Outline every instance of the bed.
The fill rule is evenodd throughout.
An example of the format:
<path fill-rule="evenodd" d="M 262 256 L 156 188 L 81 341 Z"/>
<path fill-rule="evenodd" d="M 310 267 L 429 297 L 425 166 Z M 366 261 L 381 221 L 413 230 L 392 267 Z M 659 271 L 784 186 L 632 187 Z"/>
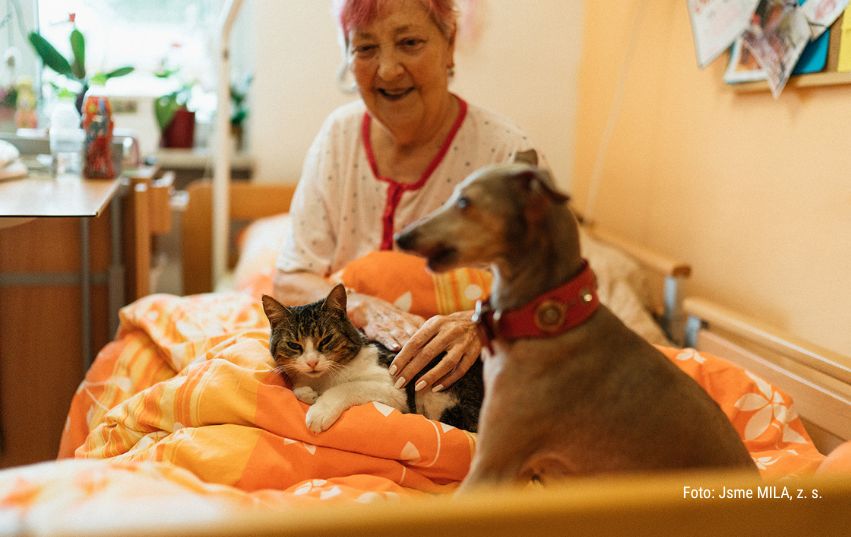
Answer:
<path fill-rule="evenodd" d="M 243 254 L 233 258 L 233 283 L 241 291 L 211 290 L 209 242 L 209 184 L 191 186 L 189 203 L 182 222 L 185 296 L 149 295 L 122 309 L 117 339 L 102 349 L 71 404 L 58 461 L 0 471 L 0 534 L 187 535 L 434 535 L 463 531 L 468 535 L 658 534 L 720 535 L 843 534 L 851 501 L 851 393 L 846 358 L 809 345 L 694 296 L 679 300 L 689 266 L 631 245 L 600 229 L 586 229 L 592 263 L 599 272 L 602 298 L 638 330 L 657 340 L 662 351 L 711 392 L 739 430 L 760 469 L 762 480 L 725 473 L 619 476 L 578 480 L 541 491 L 533 486 L 490 491 L 457 499 L 450 494 L 465 474 L 475 446 L 475 435 L 375 404 L 350 409 L 328 432 L 313 436 L 303 425 L 304 408 L 281 378 L 272 373 L 267 344 L 268 328 L 256 296 L 269 288 L 273 250 L 260 235 L 279 228 L 293 188 L 274 185 L 231 184 L 231 216 L 240 221 L 259 219 L 233 238 Z M 678 348 L 676 330 L 685 323 L 690 348 Z M 654 311 L 668 332 L 643 326 L 651 319 Z M 341 281 L 358 285 L 357 274 L 339 274 Z M 644 317 L 630 319 L 640 305 Z"/>
<path fill-rule="evenodd" d="M 183 295 L 237 288 L 256 297 L 271 291 L 271 280 L 275 257 L 280 247 L 283 226 L 287 225 L 283 209 L 288 207 L 294 191 L 293 184 L 233 182 L 229 187 L 230 209 L 230 230 L 228 257 L 229 274 L 214 284 L 212 272 L 212 184 L 206 179 L 189 184 L 187 203 L 181 219 L 181 257 Z M 597 226 L 582 226 L 584 254 L 593 260 L 599 281 L 601 298 L 625 317 L 631 327 L 653 343 L 681 343 L 684 319 L 680 306 L 683 283 L 689 276 L 691 270 L 688 263 L 665 256 L 630 243 Z M 354 276 L 343 283 L 352 286 L 363 285 L 363 277 Z"/>

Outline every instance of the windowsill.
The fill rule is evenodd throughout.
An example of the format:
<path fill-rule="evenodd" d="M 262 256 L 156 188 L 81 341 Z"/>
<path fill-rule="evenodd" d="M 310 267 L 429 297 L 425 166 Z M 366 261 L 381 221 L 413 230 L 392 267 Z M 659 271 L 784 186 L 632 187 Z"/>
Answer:
<path fill-rule="evenodd" d="M 211 167 L 213 166 L 213 152 L 208 148 L 195 148 L 187 149 L 165 148 L 158 148 L 154 154 L 149 156 L 154 157 L 158 166 L 162 169 L 193 169 Z M 231 162 L 231 168 L 234 170 L 252 170 L 255 164 L 253 156 L 249 153 L 240 151 L 232 155 Z"/>

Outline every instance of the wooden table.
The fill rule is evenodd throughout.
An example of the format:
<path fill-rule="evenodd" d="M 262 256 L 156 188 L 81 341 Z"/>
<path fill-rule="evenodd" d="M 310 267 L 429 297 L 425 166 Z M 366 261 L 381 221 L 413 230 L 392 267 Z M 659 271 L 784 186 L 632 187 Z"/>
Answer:
<path fill-rule="evenodd" d="M 0 181 L 0 408 L 2 412 L 0 454 L 0 468 L 55 458 L 70 401 L 94 357 L 94 352 L 112 339 L 118 325 L 118 308 L 139 296 L 147 294 L 150 262 L 150 187 L 154 174 L 149 170 L 139 176 L 107 180 L 86 179 L 69 175 L 56 177 L 36 176 Z"/>
<path fill-rule="evenodd" d="M 82 349 L 82 363 L 86 368 L 91 360 L 90 287 L 92 283 L 91 262 L 90 220 L 99 218 L 120 188 L 120 179 L 87 180 L 75 175 L 63 175 L 58 177 L 34 176 L 0 182 L 0 228 L 11 228 L 44 218 L 77 219 L 79 227 L 79 273 L 45 272 L 37 267 L 44 258 L 56 257 L 51 248 L 67 243 L 59 237 L 57 243 L 44 242 L 52 236 L 51 230 L 76 225 L 68 222 L 39 222 L 14 230 L 9 229 L 0 242 L 0 287 L 36 285 L 67 284 L 72 280 L 78 280 L 81 289 Z M 120 225 L 114 225 L 112 230 L 115 235 L 113 239 L 120 240 Z M 34 249 L 33 240 L 37 238 L 39 244 L 52 246 L 45 249 Z M 113 303 L 119 303 L 122 298 L 113 295 Z M 112 289 L 113 294 L 121 289 Z"/>
<path fill-rule="evenodd" d="M 98 217 L 117 192 L 120 184 L 120 179 L 99 180 L 87 180 L 71 175 L 64 175 L 56 178 L 45 176 L 33 176 L 20 179 L 0 181 L 0 219 L 58 217 Z M 4 223 L 0 220 L 0 227 Z"/>

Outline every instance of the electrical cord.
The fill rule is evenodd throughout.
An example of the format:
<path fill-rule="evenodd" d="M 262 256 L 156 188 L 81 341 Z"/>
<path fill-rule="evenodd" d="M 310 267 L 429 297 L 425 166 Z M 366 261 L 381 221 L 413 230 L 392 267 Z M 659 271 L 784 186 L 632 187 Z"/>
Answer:
<path fill-rule="evenodd" d="M 629 41 L 621 68 L 611 107 L 597 152 L 589 183 L 588 196 L 582 213 L 583 221 L 593 226 L 595 219 L 595 209 L 602 181 L 603 168 L 615 127 L 622 111 L 623 101 L 627 77 L 633 60 L 640 28 L 647 8 L 642 2 L 636 0 L 633 4 L 635 12 L 631 18 L 633 22 L 629 37 Z"/>

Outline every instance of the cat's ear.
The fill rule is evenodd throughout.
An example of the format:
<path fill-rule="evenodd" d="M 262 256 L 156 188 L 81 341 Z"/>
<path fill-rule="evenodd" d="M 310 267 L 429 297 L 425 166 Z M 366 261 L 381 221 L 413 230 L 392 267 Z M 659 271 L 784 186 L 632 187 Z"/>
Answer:
<path fill-rule="evenodd" d="M 262 302 L 264 311 L 272 327 L 273 327 L 288 319 L 289 319 L 290 313 L 288 309 L 272 297 L 267 295 L 262 295 Z"/>
<path fill-rule="evenodd" d="M 330 310 L 335 311 L 345 316 L 347 304 L 347 295 L 346 290 L 343 284 L 337 284 L 330 292 L 324 303 L 324 307 Z"/>

